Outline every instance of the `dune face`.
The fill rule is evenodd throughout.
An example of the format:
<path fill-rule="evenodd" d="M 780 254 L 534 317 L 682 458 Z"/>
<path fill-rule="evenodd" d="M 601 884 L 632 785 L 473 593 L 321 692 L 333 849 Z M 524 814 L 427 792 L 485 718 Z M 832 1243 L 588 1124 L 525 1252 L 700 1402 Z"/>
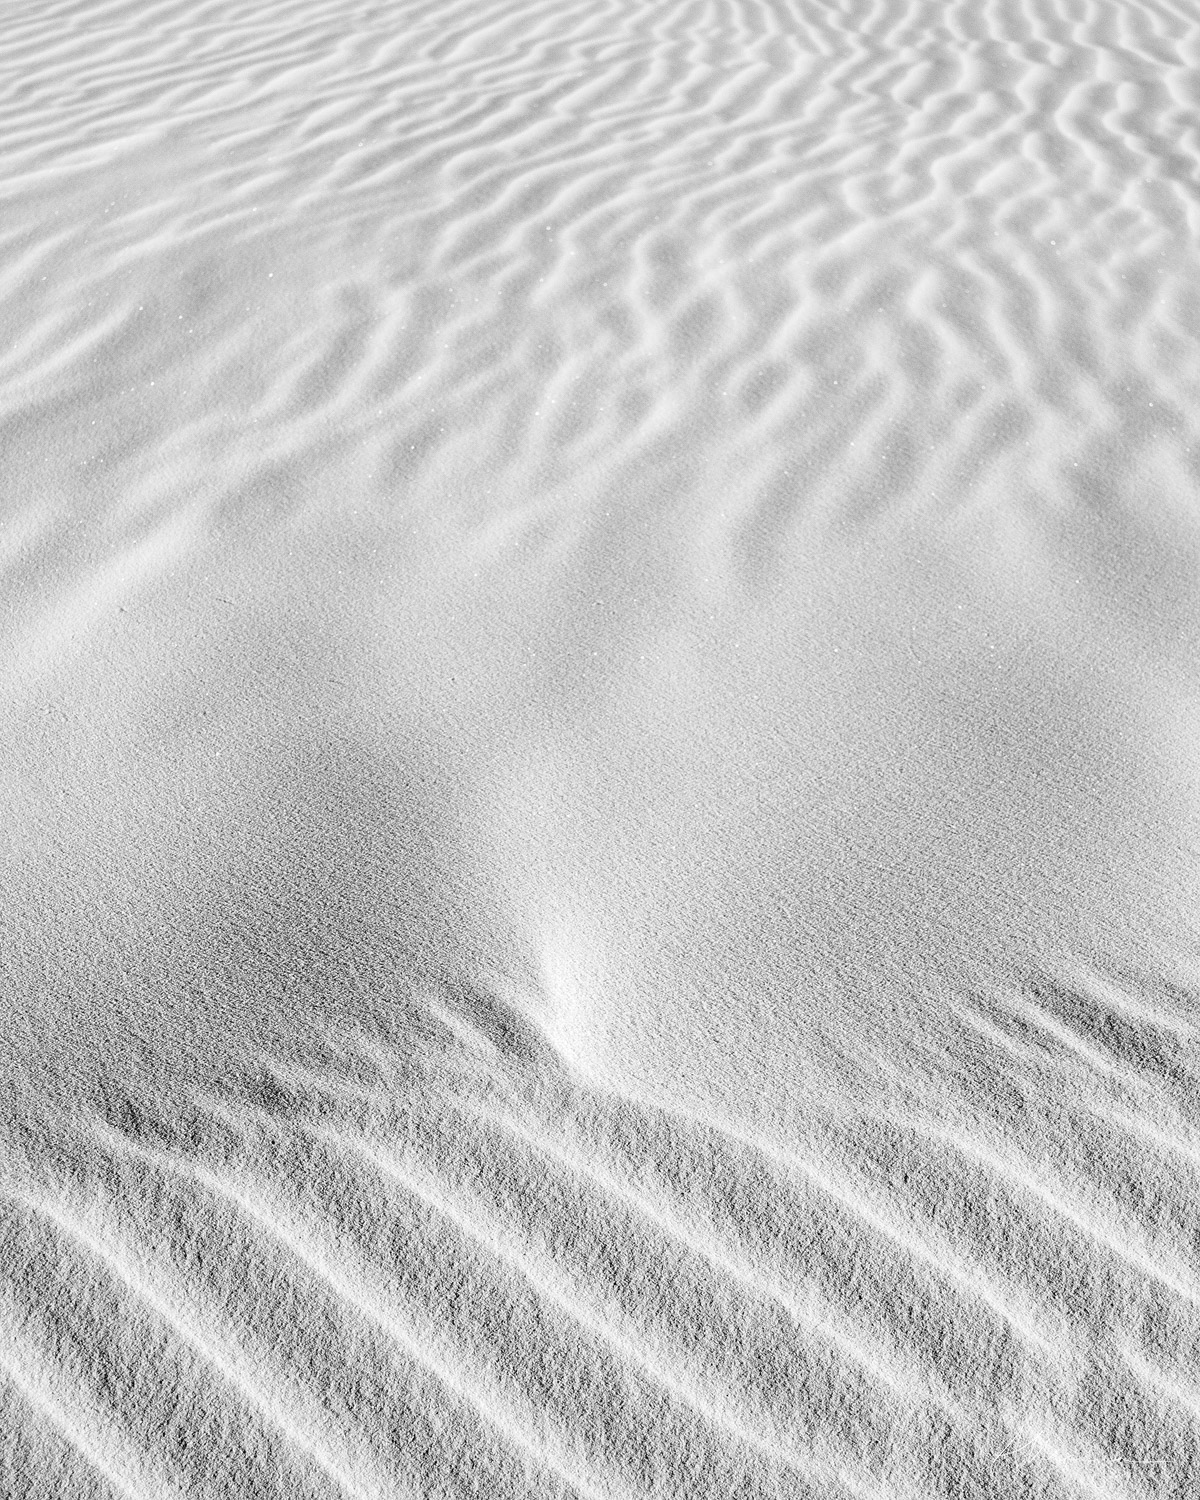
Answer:
<path fill-rule="evenodd" d="M 49 1150 L 0 1193 L 0 1315 L 5 1425 L 0 1470 L 10 1494 L 1017 1495 L 1190 1495 L 1200 1451 L 1195 1378 L 1200 1341 L 1195 1202 L 1200 1161 L 1194 1002 L 1164 987 L 1151 997 L 1097 976 L 1033 982 L 1018 996 L 960 998 L 948 1011 L 953 1041 L 925 1066 L 900 1059 L 886 1108 L 807 1108 L 804 1139 L 789 1145 L 595 1089 L 572 1077 L 538 1038 L 481 997 L 447 995 L 410 1012 L 400 1045 L 345 1039 L 319 1061 L 228 1084 L 199 1105 L 114 1091 L 85 1143 Z"/>
<path fill-rule="evenodd" d="M 1200 1053 L 1197 1041 L 1200 371 L 1200 17 L 1168 0 L 671 4 L 128 4 L 10 6 L 0 62 L 0 783 L 5 791 L 0 857 L 0 1496 L 439 1496 L 1188 1497 L 1200 1473 Z"/>

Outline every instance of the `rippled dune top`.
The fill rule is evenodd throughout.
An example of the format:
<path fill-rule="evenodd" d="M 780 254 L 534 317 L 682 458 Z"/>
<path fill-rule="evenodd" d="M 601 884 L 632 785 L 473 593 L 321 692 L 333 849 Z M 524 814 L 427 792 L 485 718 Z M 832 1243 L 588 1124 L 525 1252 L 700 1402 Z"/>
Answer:
<path fill-rule="evenodd" d="M 583 496 L 625 497 L 661 528 L 665 498 L 703 471 L 704 545 L 757 576 L 805 523 L 851 529 L 902 516 L 969 516 L 1003 485 L 1035 511 L 1108 511 L 1164 478 L 1187 483 L 1195 396 L 1196 24 L 1187 7 L 1154 4 L 500 6 L 18 7 L 5 60 L 5 437 L 21 468 L 27 545 L 49 546 L 81 492 L 126 552 L 163 517 L 250 527 L 331 499 L 326 465 L 354 478 L 351 509 L 389 513 L 425 485 L 438 527 L 561 527 Z"/>
<path fill-rule="evenodd" d="M 728 1092 L 744 1099 L 776 1054 L 809 1056 L 814 1031 L 874 1036 L 944 986 L 1089 954 L 1187 969 L 1195 891 L 1196 411 L 1197 24 L 1185 6 L 1130 5 L 616 5 L 35 7 L 13 15 L 5 51 L 0 406 L 5 467 L 5 776 L 14 790 L 5 962 L 10 989 L 69 1021 L 110 1013 L 157 1036 L 169 993 L 189 1057 L 222 1014 L 278 1015 L 285 1035 L 319 995 L 376 995 L 395 971 L 508 975 L 581 1064 L 627 1082 L 747 1064 Z"/>

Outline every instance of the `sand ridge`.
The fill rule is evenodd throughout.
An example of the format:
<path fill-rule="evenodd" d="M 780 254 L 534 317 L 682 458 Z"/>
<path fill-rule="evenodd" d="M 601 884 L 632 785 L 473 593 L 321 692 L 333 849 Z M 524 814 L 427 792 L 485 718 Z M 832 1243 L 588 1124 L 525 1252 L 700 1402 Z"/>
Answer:
<path fill-rule="evenodd" d="M 348 1041 L 338 1067 L 294 1066 L 189 1105 L 127 1094 L 58 1165 L 43 1151 L 2 1190 L 8 1480 L 61 1446 L 57 1470 L 72 1494 L 109 1479 L 117 1493 L 400 1494 L 456 1493 L 903 1495 L 1187 1495 L 1200 1441 L 1192 1371 L 1200 1341 L 1200 1257 L 1190 1204 L 1200 1163 L 1195 1032 L 1178 1051 L 1168 1031 L 1126 1012 L 1119 983 L 1097 975 L 1030 986 L 1021 998 L 963 1016 L 960 1089 L 854 1118 L 814 1102 L 807 1140 L 786 1150 L 721 1123 L 636 1104 L 489 1040 L 467 1017 L 392 1041 Z M 979 1087 L 992 1068 L 1008 1092 Z"/>

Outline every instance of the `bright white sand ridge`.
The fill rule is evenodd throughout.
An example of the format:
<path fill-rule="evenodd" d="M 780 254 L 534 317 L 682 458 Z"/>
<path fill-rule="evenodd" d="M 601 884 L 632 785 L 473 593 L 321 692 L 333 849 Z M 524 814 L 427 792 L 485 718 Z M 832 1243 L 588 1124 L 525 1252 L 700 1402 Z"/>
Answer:
<path fill-rule="evenodd" d="M 8 3 L 0 20 L 0 1101 L 0 1497 L 810 1497 L 814 1500 L 1189 1500 L 1200 1491 L 1200 16 L 1194 0 L 495 0 Z"/>

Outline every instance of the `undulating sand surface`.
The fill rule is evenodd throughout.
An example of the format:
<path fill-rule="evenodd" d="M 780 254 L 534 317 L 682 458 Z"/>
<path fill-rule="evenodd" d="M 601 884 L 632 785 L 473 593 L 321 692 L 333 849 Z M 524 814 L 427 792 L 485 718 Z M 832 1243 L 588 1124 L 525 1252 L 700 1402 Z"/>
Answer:
<path fill-rule="evenodd" d="M 0 38 L 0 1492 L 6 1500 L 493 1496 L 1009 1500 L 1200 1496 L 1200 8 L 1191 0 L 411 0 L 8 3 Z"/>

